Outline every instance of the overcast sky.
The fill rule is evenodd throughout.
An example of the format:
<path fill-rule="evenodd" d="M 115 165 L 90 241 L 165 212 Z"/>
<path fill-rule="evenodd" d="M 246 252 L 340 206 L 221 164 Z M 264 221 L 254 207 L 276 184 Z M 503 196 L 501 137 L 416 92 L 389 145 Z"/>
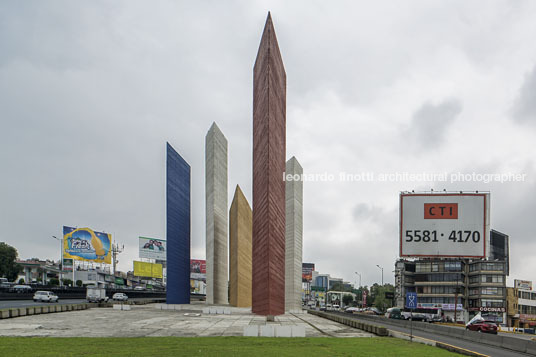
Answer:
<path fill-rule="evenodd" d="M 192 258 L 205 257 L 204 138 L 214 120 L 229 140 L 229 205 L 238 183 L 251 203 L 252 100 L 252 70 L 267 12 L 271 10 L 287 75 L 287 159 L 295 155 L 307 173 L 329 173 L 337 178 L 331 182 L 304 182 L 304 262 L 315 262 L 317 270 L 354 282 L 359 271 L 366 285 L 382 280 L 377 264 L 384 267 L 385 282 L 394 282 L 393 270 L 398 251 L 398 195 L 401 190 L 491 190 L 491 228 L 511 235 L 511 278 L 536 280 L 536 242 L 533 225 L 536 208 L 536 156 L 533 149 L 536 136 L 536 1 L 520 1 L 255 1 L 128 1 L 1 1 L 0 6 L 0 240 L 16 247 L 21 258 L 59 258 L 59 243 L 50 236 L 62 236 L 62 225 L 84 227 L 112 233 L 115 241 L 126 246 L 118 268 L 129 271 L 138 253 L 137 236 L 165 237 L 165 144 L 167 140 L 192 166 Z M 515 173 L 526 174 L 525 182 L 342 182 L 337 179 L 340 172 L 354 173 L 437 172 Z"/>

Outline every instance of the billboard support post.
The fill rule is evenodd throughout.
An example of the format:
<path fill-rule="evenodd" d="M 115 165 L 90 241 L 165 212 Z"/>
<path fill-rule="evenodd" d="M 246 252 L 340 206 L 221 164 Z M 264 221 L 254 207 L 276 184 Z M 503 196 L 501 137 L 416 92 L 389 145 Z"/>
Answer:
<path fill-rule="evenodd" d="M 57 238 L 56 236 L 52 236 L 52 237 L 60 242 L 60 252 L 61 256 L 59 266 L 60 271 L 59 275 L 60 277 L 59 281 L 60 287 L 63 286 L 63 246 L 63 239 Z"/>

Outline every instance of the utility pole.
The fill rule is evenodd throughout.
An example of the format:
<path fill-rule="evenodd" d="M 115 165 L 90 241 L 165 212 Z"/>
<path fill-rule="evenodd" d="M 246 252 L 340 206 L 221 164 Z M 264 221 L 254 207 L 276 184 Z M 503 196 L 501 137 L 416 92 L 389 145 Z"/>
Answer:
<path fill-rule="evenodd" d="M 361 289 L 361 274 L 357 272 L 354 273 L 359 276 L 359 289 Z M 363 295 L 361 292 L 361 308 L 363 304 Z"/>
<path fill-rule="evenodd" d="M 60 243 L 60 260 L 59 264 L 60 274 L 60 280 L 59 278 L 60 287 L 63 286 L 63 245 L 63 240 L 54 236 L 51 237 L 61 242 Z"/>
<path fill-rule="evenodd" d="M 113 272 L 114 277 L 115 276 L 116 270 L 116 266 L 119 261 L 117 259 L 117 255 L 123 252 L 124 250 L 124 245 L 119 246 L 119 244 L 115 243 L 113 243 L 112 246 Z"/>
<path fill-rule="evenodd" d="M 382 267 L 378 265 L 376 265 L 380 270 L 381 268 L 381 274 L 382 278 L 381 282 L 382 280 L 382 286 L 384 285 L 383 274 L 383 269 L 384 271 L 383 267 Z"/>

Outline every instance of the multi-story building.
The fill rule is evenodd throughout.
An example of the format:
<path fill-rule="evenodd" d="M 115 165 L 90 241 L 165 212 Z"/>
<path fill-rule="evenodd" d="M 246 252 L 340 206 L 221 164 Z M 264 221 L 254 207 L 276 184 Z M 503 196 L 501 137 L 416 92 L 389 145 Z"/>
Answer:
<path fill-rule="evenodd" d="M 523 328 L 536 328 L 536 291 L 532 291 L 532 281 L 518 280 L 514 280 L 514 287 L 507 287 L 507 298 L 508 306 L 507 304 L 508 326 Z"/>
<path fill-rule="evenodd" d="M 417 292 L 417 308 L 428 309 L 440 309 L 446 318 L 459 321 L 467 321 L 479 312 L 500 323 L 505 320 L 506 304 L 506 265 L 504 261 L 471 260 L 465 259 L 427 258 L 429 259 L 405 260 L 398 260 L 395 265 L 395 295 L 397 307 L 404 308 L 406 292 Z"/>

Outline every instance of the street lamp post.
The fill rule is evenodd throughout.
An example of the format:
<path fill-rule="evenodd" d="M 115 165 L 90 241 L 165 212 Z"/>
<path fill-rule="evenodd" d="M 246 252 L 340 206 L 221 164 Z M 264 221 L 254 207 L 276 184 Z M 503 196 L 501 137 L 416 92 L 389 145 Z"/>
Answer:
<path fill-rule="evenodd" d="M 381 269 L 382 282 L 382 286 L 384 285 L 383 272 L 384 269 L 382 269 L 384 268 L 378 265 L 375 265 L 380 269 Z"/>
<path fill-rule="evenodd" d="M 361 274 L 357 272 L 354 273 L 359 276 L 359 289 L 361 289 Z M 363 297 L 362 299 L 363 295 L 361 290 L 361 299 L 360 297 L 361 303 L 361 308 L 363 304 Z"/>
<path fill-rule="evenodd" d="M 59 266 L 60 270 L 60 281 L 59 279 L 60 286 L 63 286 L 63 247 L 63 243 L 62 239 L 55 237 L 57 236 L 52 236 L 52 237 L 60 242 L 60 262 Z"/>

